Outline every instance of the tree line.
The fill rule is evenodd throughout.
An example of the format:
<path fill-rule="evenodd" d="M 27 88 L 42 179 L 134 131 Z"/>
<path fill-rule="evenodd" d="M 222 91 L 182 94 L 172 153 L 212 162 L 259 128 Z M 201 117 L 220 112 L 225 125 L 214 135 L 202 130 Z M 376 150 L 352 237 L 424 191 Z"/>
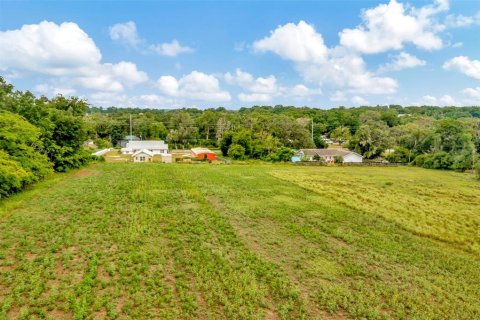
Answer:
<path fill-rule="evenodd" d="M 53 172 L 62 172 L 74 168 L 78 168 L 88 163 L 92 158 L 89 151 L 83 149 L 83 143 L 87 138 L 87 134 L 84 119 L 88 106 L 86 102 L 77 98 L 67 98 L 60 96 L 50 99 L 43 97 L 35 97 L 32 93 L 15 90 L 13 86 L 0 77 L 0 198 L 7 196 L 23 189 L 28 185 L 40 180 Z"/>
<path fill-rule="evenodd" d="M 83 143 L 91 138 L 99 148 L 115 146 L 129 133 L 130 116 L 133 120 L 133 134 L 143 139 L 166 140 L 171 148 L 182 149 L 197 146 L 219 148 L 224 156 L 236 159 L 258 159 L 268 161 L 289 161 L 295 150 L 303 148 L 328 148 L 327 138 L 362 155 L 368 160 L 385 159 L 391 162 L 404 163 L 427 168 L 460 170 L 473 169 L 477 163 L 480 150 L 480 107 L 437 107 L 433 106 L 407 107 L 396 105 L 370 107 L 321 109 L 278 105 L 274 106 L 255 106 L 232 111 L 222 107 L 202 109 L 189 108 L 168 110 L 111 107 L 103 108 L 91 106 L 82 99 L 59 96 L 51 99 L 35 96 L 30 92 L 17 91 L 0 76 L 0 196 L 15 192 L 55 171 L 59 172 L 80 167 L 91 160 L 90 151 L 84 150 Z"/>
<path fill-rule="evenodd" d="M 395 163 L 407 163 L 427 168 L 462 170 L 473 169 L 480 150 L 480 107 L 404 107 L 397 105 L 370 107 L 349 108 L 341 107 L 327 110 L 304 107 L 278 106 L 257 106 L 235 110 L 228 110 L 224 108 L 167 110 L 143 109 L 102 108 L 90 107 L 85 119 L 92 138 L 102 145 L 115 145 L 129 131 L 129 116 L 133 117 L 134 126 L 133 133 L 144 139 L 164 139 L 174 148 L 186 148 L 197 145 L 220 148 L 224 156 L 240 159 L 250 158 L 274 161 L 288 159 L 293 150 L 303 148 L 327 148 L 326 138 L 331 140 L 362 155 L 368 160 L 382 158 Z"/>

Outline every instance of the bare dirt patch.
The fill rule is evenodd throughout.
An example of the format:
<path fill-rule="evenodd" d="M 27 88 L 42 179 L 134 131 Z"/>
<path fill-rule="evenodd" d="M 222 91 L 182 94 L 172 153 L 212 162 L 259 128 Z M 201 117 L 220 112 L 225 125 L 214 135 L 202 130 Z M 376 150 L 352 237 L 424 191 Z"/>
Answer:
<path fill-rule="evenodd" d="M 96 172 L 90 169 L 83 169 L 81 170 L 80 170 L 74 174 L 74 176 L 79 177 L 87 176 L 91 175 L 95 173 Z"/>

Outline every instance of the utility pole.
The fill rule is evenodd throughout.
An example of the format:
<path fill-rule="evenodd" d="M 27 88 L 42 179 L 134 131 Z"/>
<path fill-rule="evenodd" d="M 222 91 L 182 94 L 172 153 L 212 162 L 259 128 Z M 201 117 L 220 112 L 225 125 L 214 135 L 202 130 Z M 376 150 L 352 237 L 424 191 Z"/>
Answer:
<path fill-rule="evenodd" d="M 311 126 L 311 136 L 313 143 L 315 143 L 314 138 L 314 131 L 313 133 L 314 127 L 314 121 L 312 117 Z"/>
<path fill-rule="evenodd" d="M 132 117 L 130 113 L 130 138 L 132 135 Z"/>

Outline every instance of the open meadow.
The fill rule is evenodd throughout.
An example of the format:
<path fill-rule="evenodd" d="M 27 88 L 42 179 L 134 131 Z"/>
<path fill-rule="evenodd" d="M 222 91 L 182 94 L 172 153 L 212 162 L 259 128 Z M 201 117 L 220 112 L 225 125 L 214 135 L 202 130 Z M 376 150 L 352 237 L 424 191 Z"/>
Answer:
<path fill-rule="evenodd" d="M 366 167 L 303 167 L 288 165 L 218 165 L 99 163 L 82 170 L 57 176 L 0 203 L 0 318 L 99 319 L 105 318 L 216 319 L 480 319 L 480 183 L 468 174 L 403 167 L 382 168 Z"/>

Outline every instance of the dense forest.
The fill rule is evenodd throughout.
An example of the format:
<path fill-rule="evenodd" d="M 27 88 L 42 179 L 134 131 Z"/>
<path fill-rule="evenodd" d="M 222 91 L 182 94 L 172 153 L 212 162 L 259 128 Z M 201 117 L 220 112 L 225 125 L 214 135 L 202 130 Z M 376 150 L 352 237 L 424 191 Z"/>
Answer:
<path fill-rule="evenodd" d="M 480 150 L 480 107 L 437 107 L 433 106 L 407 107 L 396 105 L 370 107 L 321 109 L 305 107 L 281 106 L 256 106 L 234 110 L 228 110 L 224 108 L 163 110 L 135 108 L 102 108 L 91 106 L 84 100 L 59 96 L 49 99 L 45 97 L 36 97 L 30 92 L 17 91 L 0 76 L 0 196 L 4 196 L 22 189 L 27 185 L 43 178 L 53 171 L 59 172 L 83 166 L 91 160 L 90 152 L 83 147 L 84 142 L 90 139 L 100 148 L 116 146 L 121 139 L 129 134 L 130 116 L 133 120 L 133 134 L 143 139 L 162 139 L 167 141 L 171 148 L 188 148 L 194 146 L 203 146 L 220 148 L 224 156 L 236 159 L 258 159 L 268 161 L 284 161 L 289 159 L 295 149 L 304 148 L 327 148 L 326 138 L 363 155 L 367 160 L 381 158 L 392 162 L 409 164 L 428 168 L 449 169 L 462 171 L 475 168 Z"/>

